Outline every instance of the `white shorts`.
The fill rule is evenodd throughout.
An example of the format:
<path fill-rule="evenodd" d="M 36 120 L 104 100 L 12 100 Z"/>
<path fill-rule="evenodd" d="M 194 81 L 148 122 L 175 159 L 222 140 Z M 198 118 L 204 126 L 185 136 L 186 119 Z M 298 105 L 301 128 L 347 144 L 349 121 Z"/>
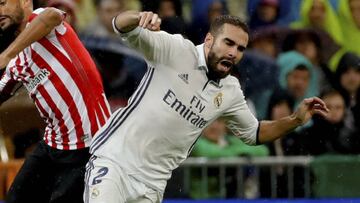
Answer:
<path fill-rule="evenodd" d="M 154 190 L 125 173 L 121 168 L 109 160 L 102 158 L 92 156 L 87 164 L 86 168 L 85 181 L 84 202 L 87 203 L 158 203 L 162 201 L 162 193 Z"/>

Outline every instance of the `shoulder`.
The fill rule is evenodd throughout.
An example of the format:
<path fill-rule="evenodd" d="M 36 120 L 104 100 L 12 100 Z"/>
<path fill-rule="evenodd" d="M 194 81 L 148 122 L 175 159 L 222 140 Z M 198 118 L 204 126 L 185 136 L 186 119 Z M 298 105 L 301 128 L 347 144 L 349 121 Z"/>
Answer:
<path fill-rule="evenodd" d="M 232 88 L 241 89 L 241 86 L 239 82 L 238 78 L 234 77 L 236 76 L 228 75 L 226 78 L 222 79 L 221 84 L 222 85 L 227 88 Z"/>
<path fill-rule="evenodd" d="M 38 15 L 39 14 L 45 10 L 45 8 L 38 8 L 34 10 L 33 13 L 34 14 Z"/>
<path fill-rule="evenodd" d="M 33 11 L 28 20 L 28 22 L 30 22 L 40 14 L 46 10 L 50 10 L 56 12 L 57 15 L 61 15 L 64 20 L 66 14 L 65 13 L 65 12 L 56 8 L 50 7 L 46 7 L 48 8 L 37 8 L 37 9 Z"/>
<path fill-rule="evenodd" d="M 185 48 L 187 52 L 197 57 L 198 57 L 198 53 L 195 45 L 189 40 L 182 37 L 184 36 L 180 35 L 182 38 L 184 50 Z"/>
<path fill-rule="evenodd" d="M 232 98 L 236 100 L 233 101 L 239 102 L 239 101 L 243 102 L 245 100 L 245 96 L 241 88 L 241 86 L 238 79 L 236 77 L 229 75 L 221 81 L 222 88 L 231 95 L 232 95 Z"/>
<path fill-rule="evenodd" d="M 35 10 L 34 10 L 30 16 L 28 21 L 30 22 L 41 13 L 46 9 L 43 8 L 39 8 Z"/>
<path fill-rule="evenodd" d="M 164 35 L 162 36 L 167 36 L 168 40 L 170 41 L 173 46 L 177 46 L 177 47 L 182 49 L 182 51 L 184 51 L 183 49 L 186 49 L 186 51 L 191 51 L 195 53 L 196 51 L 196 46 L 189 40 L 183 37 L 183 35 L 179 34 L 170 34 L 164 31 L 160 31 L 157 33 Z"/>
<path fill-rule="evenodd" d="M 175 56 L 184 63 L 188 63 L 191 58 L 191 61 L 194 60 L 197 62 L 198 54 L 196 47 L 191 41 L 185 38 L 180 34 L 168 34 L 171 36 L 170 41 L 170 46 L 172 47 L 172 51 Z"/>

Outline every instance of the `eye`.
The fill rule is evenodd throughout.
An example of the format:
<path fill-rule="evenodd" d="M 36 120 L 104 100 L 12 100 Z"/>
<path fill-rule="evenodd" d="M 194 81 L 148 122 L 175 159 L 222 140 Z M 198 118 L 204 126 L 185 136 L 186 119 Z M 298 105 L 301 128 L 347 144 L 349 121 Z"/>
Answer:
<path fill-rule="evenodd" d="M 234 42 L 228 39 L 224 39 L 226 45 L 230 46 L 234 45 Z"/>
<path fill-rule="evenodd" d="M 242 46 L 239 46 L 238 49 L 238 51 L 243 52 L 245 51 L 246 47 Z"/>

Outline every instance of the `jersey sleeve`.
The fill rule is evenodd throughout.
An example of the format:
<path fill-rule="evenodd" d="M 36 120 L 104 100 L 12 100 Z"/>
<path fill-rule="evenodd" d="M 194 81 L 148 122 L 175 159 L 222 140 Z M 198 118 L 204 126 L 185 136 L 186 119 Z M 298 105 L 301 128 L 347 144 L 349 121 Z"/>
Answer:
<path fill-rule="evenodd" d="M 245 100 L 245 98 L 239 85 L 239 87 L 236 92 L 233 105 L 222 115 L 226 118 L 227 127 L 231 130 L 234 135 L 238 137 L 244 142 L 249 145 L 253 145 L 257 144 L 258 140 L 259 121 L 255 117 L 251 112 Z"/>
<path fill-rule="evenodd" d="M 12 76 L 12 75 L 10 72 L 10 68 L 16 65 L 15 64 L 16 59 L 12 59 L 9 64 L 5 70 L 2 74 L 0 81 L 0 93 L 1 97 L 5 97 L 8 95 L 10 95 L 13 89 L 17 82 L 16 81 Z"/>
<path fill-rule="evenodd" d="M 47 37 L 50 38 L 56 36 L 56 32 L 62 35 L 66 33 L 66 26 L 63 24 L 65 23 L 64 20 L 66 17 L 66 13 L 64 11 L 54 8 L 52 9 L 54 9 L 61 14 L 63 18 L 63 22 L 59 25 L 54 28 L 48 35 Z M 46 8 L 39 8 L 34 11 L 33 12 L 29 19 L 29 23 L 34 19 L 41 13 L 46 10 L 44 9 Z"/>
<path fill-rule="evenodd" d="M 133 48 L 144 55 L 145 59 L 153 65 L 158 64 L 164 64 L 169 65 L 171 62 L 171 58 L 185 48 L 187 41 L 179 34 L 173 35 L 163 31 L 152 31 L 139 27 L 138 27 L 131 31 L 126 33 L 119 33 L 113 23 L 114 31 L 121 35 L 122 39 L 127 43 Z"/>

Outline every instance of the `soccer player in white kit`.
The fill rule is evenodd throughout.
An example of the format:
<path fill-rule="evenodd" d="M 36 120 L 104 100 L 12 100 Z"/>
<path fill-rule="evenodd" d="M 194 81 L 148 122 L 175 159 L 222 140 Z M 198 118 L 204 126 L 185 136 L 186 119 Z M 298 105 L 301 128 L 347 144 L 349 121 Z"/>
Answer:
<path fill-rule="evenodd" d="M 139 12 L 127 11 L 116 16 L 113 20 L 114 29 L 129 45 L 143 54 L 148 63 L 148 70 L 139 86 L 126 107 L 115 112 L 95 136 L 90 148 L 91 158 L 87 165 L 86 182 L 84 197 L 84 201 L 94 203 L 155 202 L 161 202 L 166 183 L 174 169 L 187 158 L 201 132 L 206 126 L 219 117 L 227 118 L 227 124 L 234 134 L 248 144 L 252 145 L 275 140 L 308 121 L 313 114 L 325 115 L 328 111 L 323 101 L 318 98 L 310 98 L 303 101 L 293 115 L 276 121 L 258 121 L 249 110 L 237 79 L 229 74 L 233 66 L 240 61 L 247 46 L 249 37 L 247 26 L 234 16 L 221 16 L 213 22 L 203 44 L 196 46 L 191 42 L 180 35 L 172 35 L 162 31 L 158 31 L 161 22 L 157 15 L 151 12 Z"/>

